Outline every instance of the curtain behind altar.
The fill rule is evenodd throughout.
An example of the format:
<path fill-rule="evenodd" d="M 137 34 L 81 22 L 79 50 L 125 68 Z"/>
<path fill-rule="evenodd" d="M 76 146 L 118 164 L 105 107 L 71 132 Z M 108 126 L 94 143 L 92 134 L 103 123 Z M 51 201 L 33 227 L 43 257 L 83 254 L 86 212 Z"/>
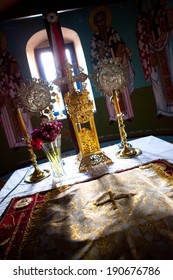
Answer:
<path fill-rule="evenodd" d="M 60 194 L 58 188 L 50 192 L 43 206 L 41 211 L 38 212 L 25 235 L 20 257 L 22 259 L 63 259 L 80 260 L 103 259 L 173 259 L 173 185 L 172 172 L 170 175 L 165 173 L 166 164 L 162 161 L 159 165 L 154 163 L 129 170 L 120 173 L 108 174 L 89 182 L 81 183 L 76 184 L 70 187 L 66 187 Z"/>

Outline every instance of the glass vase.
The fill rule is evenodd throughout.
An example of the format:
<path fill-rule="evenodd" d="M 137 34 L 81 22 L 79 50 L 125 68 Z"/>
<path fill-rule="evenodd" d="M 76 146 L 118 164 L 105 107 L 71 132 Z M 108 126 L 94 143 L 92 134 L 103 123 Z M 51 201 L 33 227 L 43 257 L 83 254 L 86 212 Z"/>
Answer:
<path fill-rule="evenodd" d="M 52 176 L 55 182 L 60 181 L 64 178 L 62 177 L 65 176 L 65 172 L 63 166 L 61 154 L 61 135 L 62 134 L 58 135 L 54 141 L 50 142 L 44 142 L 42 145 L 42 149 L 50 163 Z"/>

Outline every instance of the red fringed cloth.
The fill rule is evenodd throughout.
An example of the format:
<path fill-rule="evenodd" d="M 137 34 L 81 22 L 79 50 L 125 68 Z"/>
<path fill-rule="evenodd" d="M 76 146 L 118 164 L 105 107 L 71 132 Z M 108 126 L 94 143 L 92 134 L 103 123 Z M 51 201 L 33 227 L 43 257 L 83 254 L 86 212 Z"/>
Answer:
<path fill-rule="evenodd" d="M 19 259 L 19 253 L 21 248 L 21 244 L 27 228 L 29 223 L 33 216 L 33 212 L 38 210 L 43 204 L 46 192 L 42 192 L 44 193 L 39 193 L 29 196 L 21 198 L 16 198 L 11 201 L 10 205 L 2 219 L 0 223 L 0 259 L 9 259 L 13 260 L 15 259 Z"/>
<path fill-rule="evenodd" d="M 40 259 L 44 260 L 55 259 L 144 259 L 173 259 L 173 203 L 172 199 L 173 195 L 173 165 L 164 160 L 157 160 L 145 165 L 116 173 L 107 174 L 91 181 L 67 186 L 25 197 L 13 199 L 10 204 L 0 223 L 0 259 L 15 259 L 19 260 L 28 259 Z"/>

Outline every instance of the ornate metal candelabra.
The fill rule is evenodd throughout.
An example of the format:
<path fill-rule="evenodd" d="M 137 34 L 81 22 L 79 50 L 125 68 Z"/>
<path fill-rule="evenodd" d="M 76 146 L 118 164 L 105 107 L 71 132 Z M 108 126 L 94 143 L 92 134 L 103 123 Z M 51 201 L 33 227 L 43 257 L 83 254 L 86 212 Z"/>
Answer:
<path fill-rule="evenodd" d="M 31 182 L 36 182 L 40 181 L 44 179 L 50 175 L 50 171 L 48 170 L 40 170 L 37 164 L 36 156 L 33 151 L 33 148 L 32 148 L 30 136 L 29 137 L 22 115 L 20 109 L 20 107 L 24 109 L 24 111 L 28 111 L 34 113 L 39 113 L 43 110 L 50 105 L 51 98 L 50 91 L 51 89 L 46 82 L 40 79 L 34 79 L 31 81 L 21 82 L 20 86 L 18 89 L 18 104 L 19 108 L 17 110 L 18 117 L 21 128 L 23 132 L 24 138 L 26 142 L 27 148 L 30 155 L 30 160 L 32 161 L 34 168 L 34 172 L 25 178 L 25 181 L 30 183 Z"/>
<path fill-rule="evenodd" d="M 136 157 L 142 153 L 141 149 L 134 148 L 130 145 L 128 144 L 127 140 L 127 136 L 123 119 L 123 114 L 121 111 L 119 101 L 119 96 L 123 91 L 125 83 L 125 78 L 123 66 L 120 63 L 118 58 L 114 59 L 116 60 L 111 60 L 109 61 L 105 60 L 99 65 L 99 69 L 94 78 L 97 89 L 104 93 L 104 94 L 109 96 L 114 105 L 116 113 L 118 124 L 121 141 L 122 149 L 115 154 L 119 158 L 129 158 Z"/>

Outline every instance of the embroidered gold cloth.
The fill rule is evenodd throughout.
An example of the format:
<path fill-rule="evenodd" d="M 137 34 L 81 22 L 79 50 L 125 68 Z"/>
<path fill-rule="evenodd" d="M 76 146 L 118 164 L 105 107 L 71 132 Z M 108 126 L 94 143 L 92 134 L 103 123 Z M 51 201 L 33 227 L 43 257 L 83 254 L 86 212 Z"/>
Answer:
<path fill-rule="evenodd" d="M 140 167 L 120 173 L 110 174 L 105 175 L 98 179 L 88 182 L 76 184 L 59 193 L 58 189 L 49 192 L 49 200 L 44 204 L 44 208 L 38 219 L 37 227 L 32 229 L 23 248 L 21 255 L 22 259 L 90 259 L 173 259 L 173 181 L 172 176 L 164 173 L 164 165 L 151 164 L 144 167 Z"/>

